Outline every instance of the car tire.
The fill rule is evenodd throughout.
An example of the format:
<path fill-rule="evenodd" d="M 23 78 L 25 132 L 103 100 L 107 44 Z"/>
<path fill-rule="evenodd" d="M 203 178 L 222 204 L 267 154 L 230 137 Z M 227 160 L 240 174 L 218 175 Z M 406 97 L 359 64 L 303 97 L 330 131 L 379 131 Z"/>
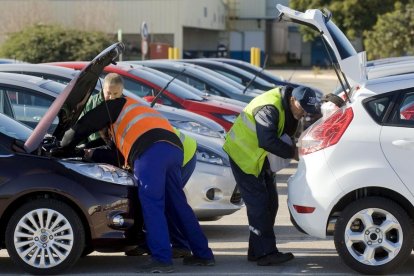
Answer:
<path fill-rule="evenodd" d="M 387 274 L 402 265 L 408 258 L 411 253 L 414 244 L 413 233 L 413 223 L 411 219 L 403 208 L 393 201 L 385 198 L 377 197 L 370 197 L 354 201 L 343 210 L 335 225 L 334 239 L 336 250 L 344 262 L 351 268 L 363 274 Z"/>
<path fill-rule="evenodd" d="M 71 207 L 60 201 L 53 199 L 38 199 L 29 202 L 17 209 L 10 219 L 6 229 L 5 237 L 6 247 L 10 256 L 14 263 L 30 274 L 43 275 L 54 275 L 62 272 L 75 264 L 83 252 L 85 245 L 85 234 L 83 225 L 79 217 Z"/>

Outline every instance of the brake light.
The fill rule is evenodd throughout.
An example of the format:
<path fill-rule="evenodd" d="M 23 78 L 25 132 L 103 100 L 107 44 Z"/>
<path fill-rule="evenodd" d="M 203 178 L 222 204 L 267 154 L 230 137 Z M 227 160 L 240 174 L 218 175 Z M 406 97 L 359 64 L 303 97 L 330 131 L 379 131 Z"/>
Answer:
<path fill-rule="evenodd" d="M 318 151 L 333 145 L 337 144 L 343 134 L 346 130 L 353 118 L 353 111 L 351 107 L 344 109 L 339 109 L 334 113 L 326 119 L 322 119 L 318 121 L 307 130 L 303 134 L 299 142 L 300 145 L 299 154 L 304 155 Z"/>

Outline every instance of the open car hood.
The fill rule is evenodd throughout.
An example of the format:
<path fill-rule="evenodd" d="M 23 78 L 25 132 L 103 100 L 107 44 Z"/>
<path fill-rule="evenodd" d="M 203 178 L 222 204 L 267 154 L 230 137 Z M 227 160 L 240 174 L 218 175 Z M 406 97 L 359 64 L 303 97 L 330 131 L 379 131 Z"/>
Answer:
<path fill-rule="evenodd" d="M 58 116 L 59 122 L 53 134 L 57 139 L 61 140 L 65 132 L 76 123 L 89 97 L 93 91 L 100 76 L 104 68 L 111 63 L 115 62 L 119 55 L 124 49 L 124 45 L 121 43 L 115 43 L 104 50 L 98 55 L 66 86 L 64 90 L 55 100 L 35 128 L 31 136 L 27 140 L 24 145 L 25 151 L 30 153 L 37 149 L 42 141 L 53 121 Z"/>
<path fill-rule="evenodd" d="M 349 40 L 343 33 L 330 19 L 330 14 L 325 14 L 320 11 L 315 9 L 307 10 L 303 13 L 279 4 L 276 7 L 279 12 L 278 18 L 281 20 L 291 21 L 299 24 L 308 26 L 319 32 L 327 45 L 332 50 L 334 62 L 336 60 L 343 74 L 354 83 L 361 83 L 366 81 L 366 56 L 365 52 L 357 53 Z"/>

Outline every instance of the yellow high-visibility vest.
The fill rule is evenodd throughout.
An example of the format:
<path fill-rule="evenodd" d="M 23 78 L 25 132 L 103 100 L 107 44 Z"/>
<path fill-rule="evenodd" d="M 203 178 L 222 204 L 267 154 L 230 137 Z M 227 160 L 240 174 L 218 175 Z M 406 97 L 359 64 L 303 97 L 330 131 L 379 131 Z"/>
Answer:
<path fill-rule="evenodd" d="M 282 97 L 279 86 L 254 98 L 244 109 L 237 118 L 229 132 L 227 133 L 225 142 L 223 146 L 224 150 L 243 172 L 254 175 L 258 178 L 268 152 L 259 147 L 256 129 L 256 125 L 253 113 L 255 109 L 265 105 L 272 105 L 276 107 L 279 113 L 278 131 L 276 135 L 280 137 L 283 132 L 285 121 L 285 112 L 282 103 Z"/>

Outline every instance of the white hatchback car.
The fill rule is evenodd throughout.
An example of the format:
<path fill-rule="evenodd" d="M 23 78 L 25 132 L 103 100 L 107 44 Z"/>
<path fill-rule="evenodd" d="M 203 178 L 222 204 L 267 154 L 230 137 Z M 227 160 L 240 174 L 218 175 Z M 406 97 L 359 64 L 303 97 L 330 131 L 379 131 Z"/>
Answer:
<path fill-rule="evenodd" d="M 278 5 L 281 18 L 308 25 L 317 29 L 334 55 L 338 75 L 343 77 L 344 91 L 350 91 L 347 104 L 332 114 L 322 118 L 304 132 L 299 141 L 300 158 L 297 171 L 288 181 L 288 204 L 292 220 L 298 228 L 310 235 L 322 238 L 333 234 L 337 251 L 347 265 L 359 272 L 369 274 L 382 274 L 387 273 L 400 266 L 410 255 L 414 245 L 413 219 L 414 215 L 414 175 L 412 171 L 414 162 L 414 74 L 404 74 L 368 79 L 365 57 L 364 53 L 357 54 L 349 41 L 330 19 L 330 15 L 323 14 L 320 10 L 309 10 L 303 13 Z M 358 84 L 351 89 L 344 87 L 350 83 Z"/>

